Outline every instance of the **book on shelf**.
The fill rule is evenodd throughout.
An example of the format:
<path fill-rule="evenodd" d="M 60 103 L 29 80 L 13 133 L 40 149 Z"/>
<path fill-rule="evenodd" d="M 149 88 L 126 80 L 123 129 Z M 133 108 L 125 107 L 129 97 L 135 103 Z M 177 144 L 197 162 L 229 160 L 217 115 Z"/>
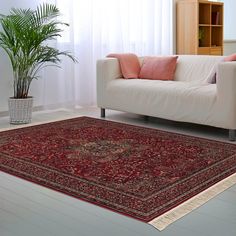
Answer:
<path fill-rule="evenodd" d="M 220 23 L 220 12 L 218 11 L 214 12 L 212 12 L 212 25 L 219 25 Z"/>

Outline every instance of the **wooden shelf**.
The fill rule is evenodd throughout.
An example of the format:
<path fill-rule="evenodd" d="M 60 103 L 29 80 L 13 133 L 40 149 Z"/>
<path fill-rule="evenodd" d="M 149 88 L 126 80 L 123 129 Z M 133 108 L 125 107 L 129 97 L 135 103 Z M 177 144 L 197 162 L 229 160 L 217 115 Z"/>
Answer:
<path fill-rule="evenodd" d="M 204 26 L 202 27 L 207 26 L 212 26 L 209 24 L 199 24 L 199 26 Z"/>
<path fill-rule="evenodd" d="M 219 55 L 223 55 L 223 6 L 224 6 L 222 2 L 216 2 L 200 0 L 177 0 L 176 13 L 176 33 L 177 43 L 176 47 L 177 51 L 177 54 L 200 54 Z M 189 19 L 187 24 L 186 19 Z"/>

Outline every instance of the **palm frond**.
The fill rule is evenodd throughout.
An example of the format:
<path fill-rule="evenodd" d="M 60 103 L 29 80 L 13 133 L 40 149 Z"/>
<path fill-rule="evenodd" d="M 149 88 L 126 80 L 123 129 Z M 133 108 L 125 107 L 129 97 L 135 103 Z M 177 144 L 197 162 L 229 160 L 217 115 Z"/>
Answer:
<path fill-rule="evenodd" d="M 47 41 L 54 40 L 58 37 L 61 37 L 62 30 L 61 25 L 69 26 L 68 24 L 60 21 L 56 18 L 60 15 L 59 9 L 53 4 L 43 4 L 38 6 L 36 10 L 12 8 L 9 15 L 0 14 L 0 23 L 2 27 L 2 32 L 0 32 L 0 47 L 2 47 L 9 57 L 12 66 L 14 77 L 14 97 L 28 96 L 29 87 L 33 79 L 37 79 L 39 70 L 46 66 L 49 62 L 50 65 L 58 66 L 61 61 L 61 56 L 65 56 L 71 59 L 72 61 L 77 62 L 77 61 L 71 53 L 66 51 L 60 51 L 55 48 L 47 46 Z"/>

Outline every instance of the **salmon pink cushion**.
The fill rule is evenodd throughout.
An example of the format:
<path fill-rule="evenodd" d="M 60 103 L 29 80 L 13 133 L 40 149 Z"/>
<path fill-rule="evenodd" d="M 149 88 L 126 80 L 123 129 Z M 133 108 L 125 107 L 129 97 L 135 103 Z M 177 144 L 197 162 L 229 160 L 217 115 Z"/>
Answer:
<path fill-rule="evenodd" d="M 141 67 L 141 72 L 140 70 L 139 78 L 143 79 L 160 80 L 173 80 L 177 62 L 178 56 L 166 56 L 162 57 L 145 57 L 143 63 Z"/>
<path fill-rule="evenodd" d="M 224 60 L 226 62 L 232 61 L 236 61 L 236 53 L 225 57 Z"/>
<path fill-rule="evenodd" d="M 120 64 L 121 71 L 124 78 L 127 79 L 138 78 L 138 76 L 140 72 L 140 65 L 138 57 L 134 54 L 130 53 L 124 53 L 122 54 L 110 54 L 106 56 L 109 57 L 113 57 L 118 59 Z"/>

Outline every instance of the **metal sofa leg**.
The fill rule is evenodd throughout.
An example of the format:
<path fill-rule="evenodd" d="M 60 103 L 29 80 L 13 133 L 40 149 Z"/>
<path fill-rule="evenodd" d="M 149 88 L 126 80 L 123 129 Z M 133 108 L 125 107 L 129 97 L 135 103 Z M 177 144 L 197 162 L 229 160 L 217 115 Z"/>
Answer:
<path fill-rule="evenodd" d="M 105 118 L 105 109 L 103 108 L 101 108 L 101 117 L 104 118 Z"/>
<path fill-rule="evenodd" d="M 144 116 L 144 121 L 147 122 L 149 121 L 149 116 L 145 115 Z"/>
<path fill-rule="evenodd" d="M 229 141 L 235 141 L 235 130 L 231 129 L 229 129 Z"/>

